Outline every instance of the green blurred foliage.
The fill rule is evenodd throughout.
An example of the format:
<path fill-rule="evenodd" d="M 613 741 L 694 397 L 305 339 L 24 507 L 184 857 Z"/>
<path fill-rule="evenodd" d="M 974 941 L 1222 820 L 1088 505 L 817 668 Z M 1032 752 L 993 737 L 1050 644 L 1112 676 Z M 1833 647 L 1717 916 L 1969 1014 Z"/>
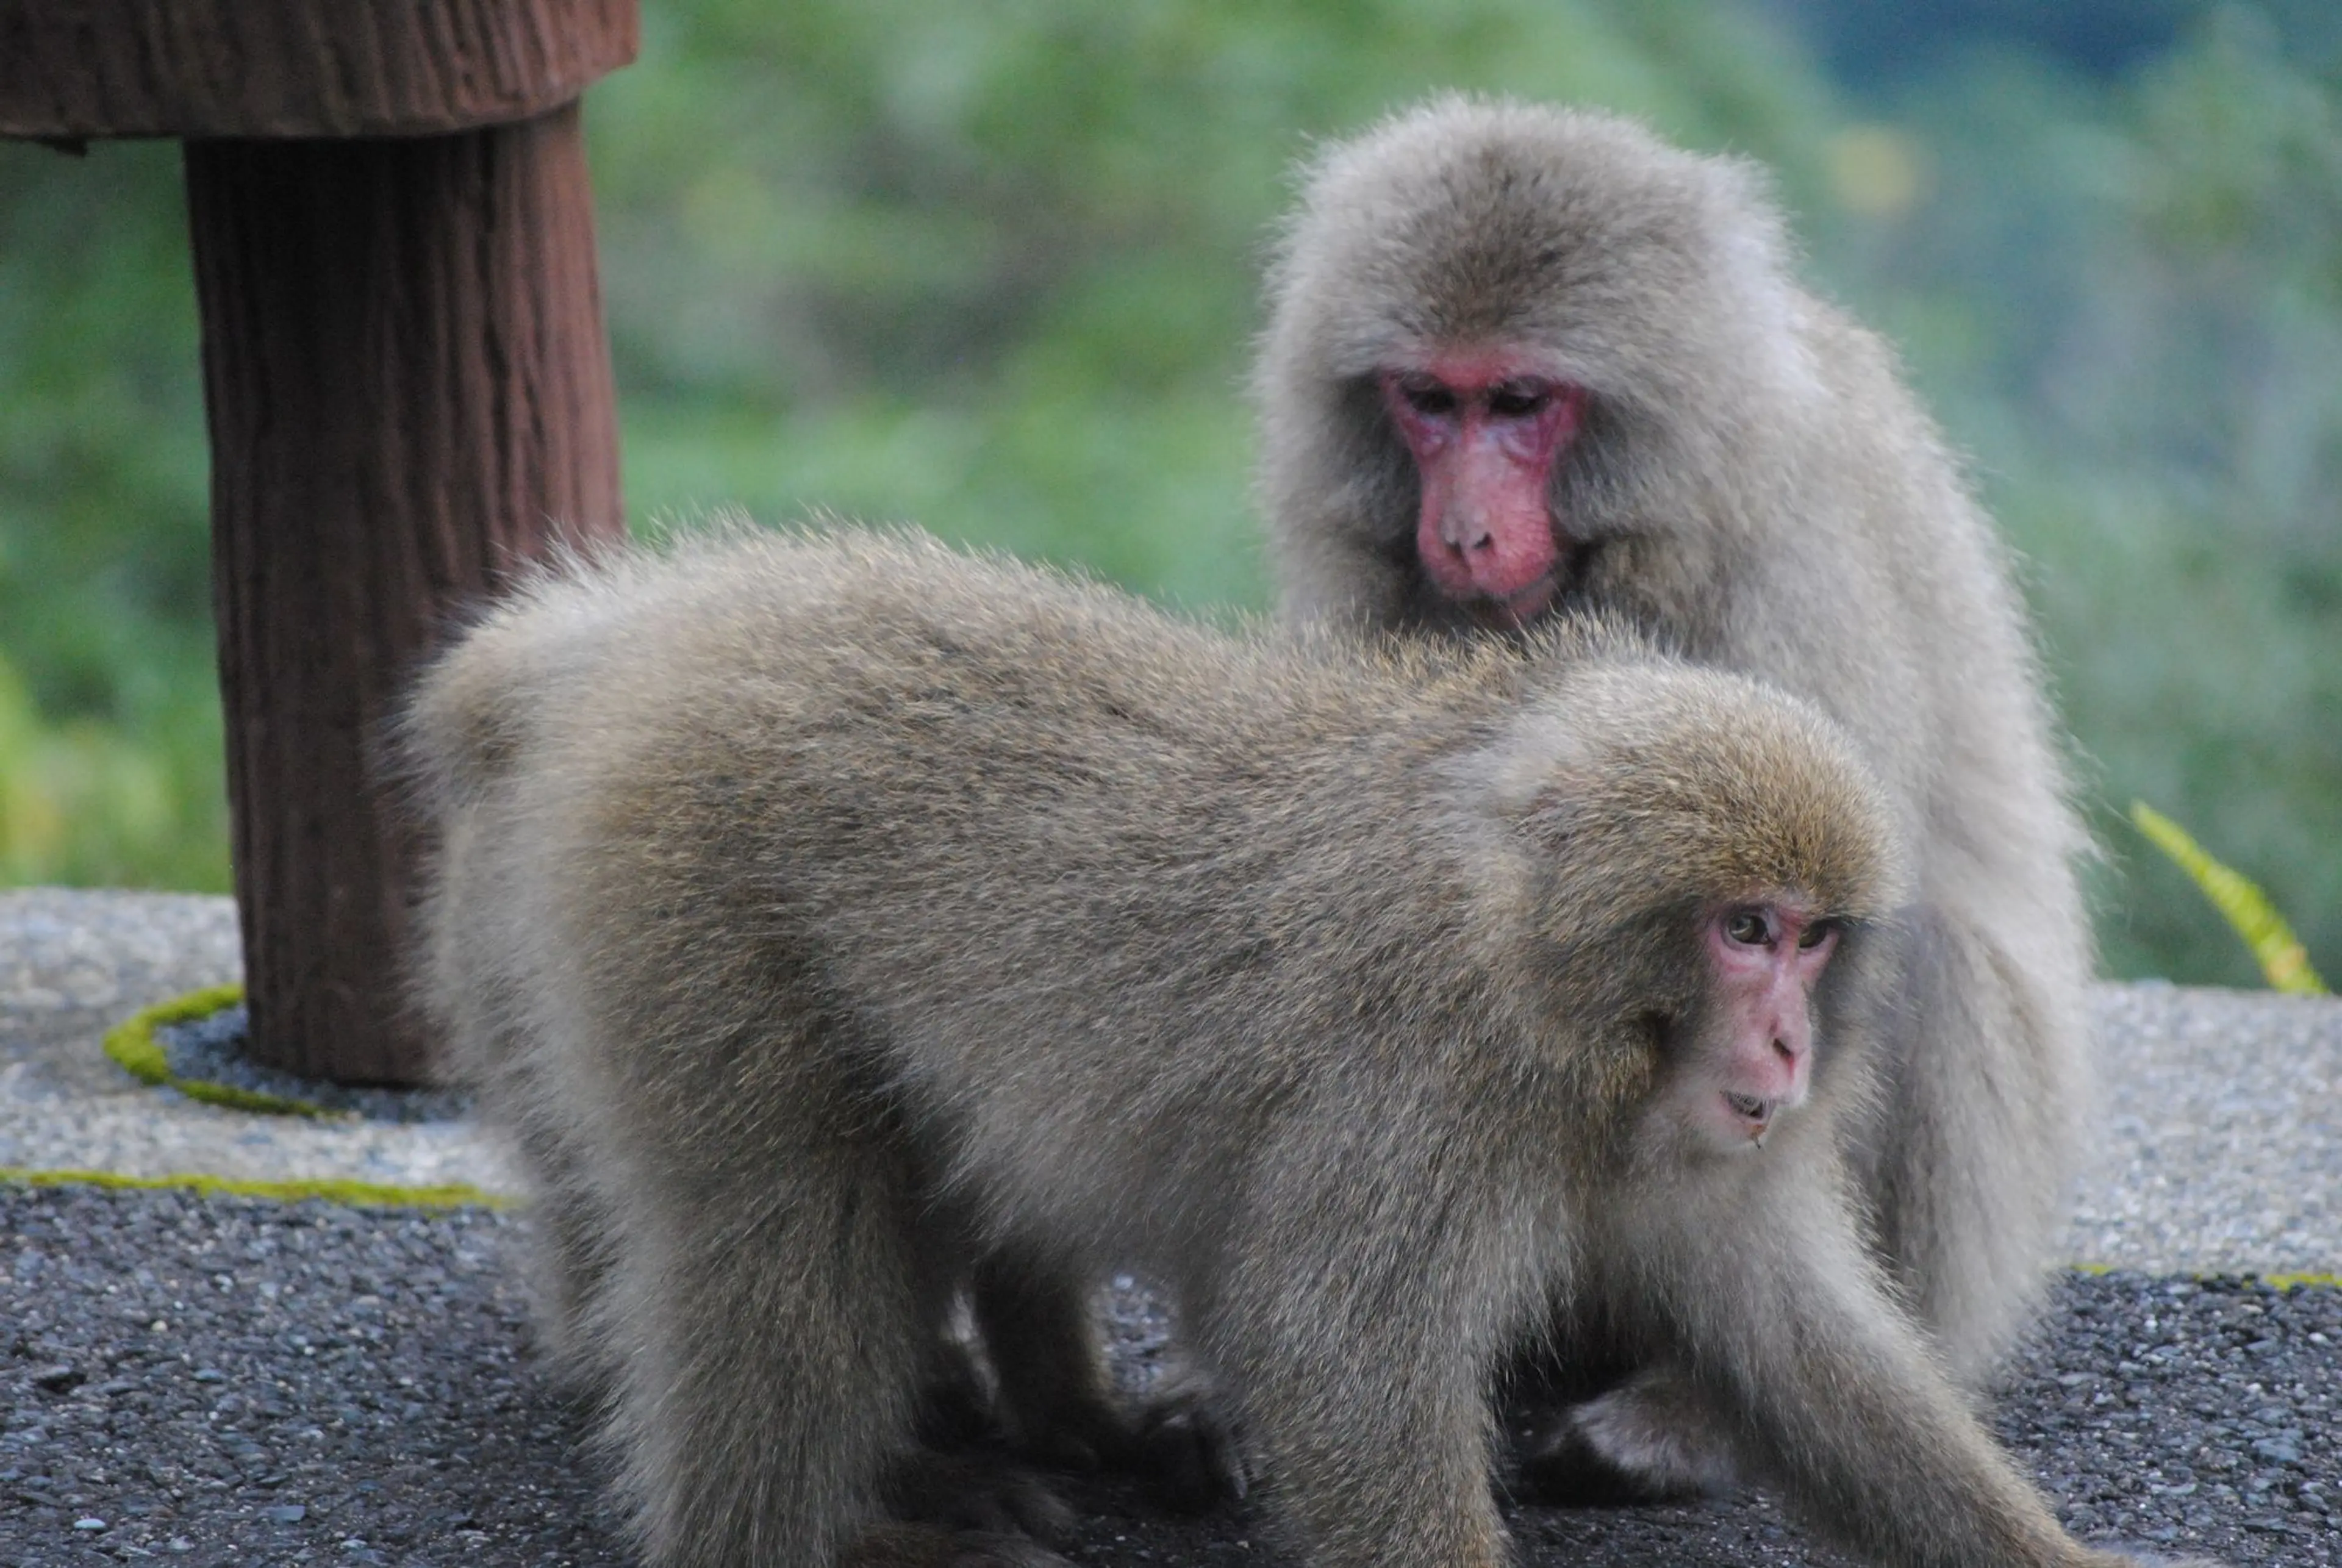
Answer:
<path fill-rule="evenodd" d="M 0 143 L 0 883 L 57 882 L 224 889 L 228 885 L 220 723 L 208 618 L 207 472 L 193 291 L 176 148 L 154 143 L 104 145 L 77 159 L 24 144 Z"/>
<path fill-rule="evenodd" d="M 2027 40 L 1948 50 L 1857 101 L 1837 89 L 1772 7 L 1715 0 L 1445 0 L 1261 7 L 1212 0 L 1019 0 L 955 9 L 890 0 L 671 0 L 646 8 L 643 59 L 594 90 L 588 114 L 632 510 L 651 531 L 733 503 L 777 519 L 830 508 L 1086 564 L 1155 595 L 1215 612 L 1265 604 L 1241 383 L 1270 226 L 1311 144 L 1443 87 L 1587 102 L 1637 113 L 1678 140 L 1766 160 L 1826 285 L 1896 337 L 2017 546 L 2091 801 L 2147 798 L 2271 893 L 2329 973 L 2342 965 L 2342 79 L 2294 0 L 2275 14 L 2189 5 L 2176 45 L 2086 75 Z M 176 161 L 167 146 L 98 147 L 86 161 L 0 145 L 0 877 L 220 887 L 226 878 L 205 581 L 203 426 Z M 2252 962 L 2181 876 L 2104 812 L 2103 934 L 2114 972 L 2254 984 Z"/>
<path fill-rule="evenodd" d="M 2136 836 L 2118 807 L 2143 797 L 2264 888 L 2327 971 L 2342 957 L 2342 70 L 2334 53 L 2303 49 L 2254 10 L 2224 5 L 2198 15 L 2174 50 L 2107 85 L 2066 76 L 2028 55 L 1975 50 L 1886 105 L 1927 171 L 1930 196 L 1897 222 L 1867 224 L 1817 258 L 1859 309 L 1904 344 L 1920 386 L 1977 461 L 1982 491 L 2027 562 L 2027 587 L 2109 860 L 2100 874 L 2101 937 L 2110 972 L 2252 985 L 2259 972 L 2181 872 Z"/>
<path fill-rule="evenodd" d="M 591 128 L 608 297 L 626 415 L 628 498 L 639 514 L 688 514 L 727 501 L 785 515 L 818 503 L 853 514 L 914 517 L 940 533 L 1087 564 L 1140 589 L 1193 606 L 1261 604 L 1265 581 L 1246 496 L 1246 418 L 1240 386 L 1267 233 L 1310 136 L 1343 132 L 1442 85 L 1603 102 L 1646 115 L 1686 138 L 1785 149 L 1826 129 L 1825 95 L 1774 34 L 1702 2 L 1635 5 L 1489 1 L 1266 8 L 1235 3 L 1086 5 L 1049 0 L 971 10 L 904 2 L 782 6 L 717 1 L 651 9 L 642 63 L 596 91 Z"/>

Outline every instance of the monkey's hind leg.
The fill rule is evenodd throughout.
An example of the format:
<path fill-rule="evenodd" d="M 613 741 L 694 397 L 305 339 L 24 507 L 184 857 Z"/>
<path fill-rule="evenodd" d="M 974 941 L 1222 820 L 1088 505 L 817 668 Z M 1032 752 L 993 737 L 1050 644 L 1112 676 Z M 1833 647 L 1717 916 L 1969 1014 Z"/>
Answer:
<path fill-rule="evenodd" d="M 620 1236 L 596 1326 L 618 1383 L 606 1433 L 645 1560 L 655 1568 L 706 1568 L 751 1563 L 780 1568 L 917 1568 L 965 1561 L 1029 1568 L 1060 1560 L 999 1532 L 903 1520 L 929 1460 L 916 1445 L 916 1401 L 933 1362 L 950 1283 L 964 1254 L 956 1234 L 937 1234 L 906 1159 L 881 1135 L 842 1138 L 801 1124 L 796 1137 L 771 1136 L 772 1114 L 750 1154 L 716 1153 L 696 1169 L 655 1156 L 631 1162 Z M 1019 1517 L 1012 1505 L 998 1522 L 1012 1527 L 1048 1522 L 1046 1513 Z"/>
<path fill-rule="evenodd" d="M 601 1355 L 590 1326 L 610 1265 L 613 1224 L 608 1210 L 589 1187 L 584 1155 L 547 1116 L 515 1117 L 515 1144 L 531 1191 L 526 1226 L 527 1283 L 536 1346 L 562 1393 L 575 1399 L 596 1403 L 608 1396 L 614 1373 Z"/>
<path fill-rule="evenodd" d="M 1999 933 L 2024 927 L 2024 914 L 2010 913 L 1995 924 L 1925 904 L 1908 913 L 1912 954 L 1884 1125 L 1863 1153 L 1881 1243 L 1891 1267 L 1957 1380 L 1972 1389 L 1987 1383 L 2043 1293 L 2069 1207 L 2075 1150 L 2084 1146 L 2077 1109 L 2087 1102 L 2090 1048 L 2078 975 L 2065 976 L 2054 957 L 2062 944 L 2046 934 L 2026 954 Z"/>
<path fill-rule="evenodd" d="M 1079 1260 L 1013 1242 L 991 1249 L 976 1265 L 971 1293 L 976 1321 L 998 1380 L 1002 1416 L 1012 1445 L 1040 1463 L 1085 1472 L 1106 1464 L 1137 1474 L 1165 1502 L 1193 1513 L 1246 1494 L 1246 1478 L 1239 1453 L 1201 1377 L 1173 1375 L 1166 1386 L 1145 1396 L 1127 1396 L 1115 1389 L 1097 1306 L 1096 1274 Z"/>
<path fill-rule="evenodd" d="M 610 1207 L 592 1190 L 592 1153 L 583 1144 L 576 1114 L 556 1096 L 564 1066 L 555 1043 L 527 1024 L 509 955 L 502 964 L 477 955 L 495 950 L 480 942 L 461 984 L 446 984 L 455 997 L 441 1004 L 452 1079 L 475 1087 L 488 1120 L 506 1134 L 529 1192 L 522 1246 L 535 1347 L 564 1394 L 595 1403 L 607 1396 L 612 1373 L 601 1361 L 589 1323 L 609 1265 L 614 1226 Z"/>

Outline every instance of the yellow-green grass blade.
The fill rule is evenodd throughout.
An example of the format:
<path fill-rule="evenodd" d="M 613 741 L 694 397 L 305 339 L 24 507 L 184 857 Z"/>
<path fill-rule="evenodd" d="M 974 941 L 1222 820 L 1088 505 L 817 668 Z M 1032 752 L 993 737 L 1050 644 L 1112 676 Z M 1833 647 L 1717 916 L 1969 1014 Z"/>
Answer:
<path fill-rule="evenodd" d="M 2142 801 L 2133 801 L 2129 817 L 2141 832 L 2187 874 L 2249 946 L 2272 988 L 2297 994 L 2327 994 L 2329 989 L 2312 965 L 2303 944 L 2258 886 L 2207 853 L 2185 829 Z"/>

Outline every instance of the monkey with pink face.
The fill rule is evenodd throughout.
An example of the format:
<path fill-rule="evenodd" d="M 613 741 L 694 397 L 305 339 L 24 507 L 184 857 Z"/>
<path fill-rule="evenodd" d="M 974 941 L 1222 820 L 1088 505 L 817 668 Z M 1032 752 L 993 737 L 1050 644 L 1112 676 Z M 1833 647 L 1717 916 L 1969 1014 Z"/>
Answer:
<path fill-rule="evenodd" d="M 1691 661 L 1754 676 L 1808 699 L 1847 729 L 1882 784 L 1896 829 L 1912 849 L 1913 896 L 1883 1043 L 1881 1094 L 1844 1129 L 1866 1233 L 1957 1380 L 1979 1387 L 2028 1313 L 2061 1232 L 2081 1136 L 2091 1056 L 2083 995 L 2093 956 L 2075 868 L 2086 853 L 2006 554 L 1879 339 L 1799 285 L 1764 179 L 1748 163 L 1687 153 L 1602 114 L 1446 98 L 1400 115 L 1316 158 L 1282 239 L 1254 380 L 1261 438 L 1259 487 L 1286 617 L 1457 636 L 1515 632 L 1566 609 L 1620 615 Z M 1733 1471 L 1728 1433 L 1672 1391 L 1665 1369 L 1646 1369 L 1540 1439 L 1547 1490 L 1664 1493 L 1721 1483 Z"/>
<path fill-rule="evenodd" d="M 1510 1550 L 1489 1486 L 1491 1390 L 1513 1348 L 1562 1313 L 1610 1322 L 1834 1538 L 1882 1562 L 1957 1568 L 2103 1568 L 2127 1560 L 2077 1543 L 1990 1440 L 1894 1301 L 1849 1200 L 1840 1119 L 1863 1108 L 1879 1009 L 1893 1003 L 1902 872 L 1889 804 L 1847 738 L 1812 706 L 1742 677 L 1681 664 L 1598 624 L 1551 627 L 1526 661 L 1503 645 L 1361 648 L 1340 637 L 1226 636 L 1095 585 L 904 536 L 842 533 L 617 554 L 539 579 L 486 616 L 423 678 L 405 738 L 438 855 L 421 914 L 423 988 L 455 1058 L 530 1161 L 548 1238 L 536 1264 L 564 1344 L 603 1385 L 606 1446 L 639 1546 L 655 1567 L 1062 1565 L 1035 1540 L 923 1512 L 918 1423 L 953 1292 L 1001 1253 L 1062 1260 L 1070 1276 L 1127 1263 L 1165 1282 L 1258 1472 L 1267 1527 L 1309 1568 L 1502 1568 Z"/>

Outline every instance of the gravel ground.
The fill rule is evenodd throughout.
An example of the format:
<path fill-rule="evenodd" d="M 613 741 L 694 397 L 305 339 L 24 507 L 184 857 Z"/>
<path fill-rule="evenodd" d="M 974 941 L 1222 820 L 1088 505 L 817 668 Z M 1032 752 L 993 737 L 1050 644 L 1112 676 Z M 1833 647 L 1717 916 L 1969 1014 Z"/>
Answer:
<path fill-rule="evenodd" d="M 35 1567 L 155 1556 L 195 1564 L 316 1562 L 493 1567 L 623 1563 L 579 1443 L 578 1416 L 551 1394 L 527 1347 L 521 1302 L 499 1260 L 515 1222 L 477 1209 L 436 1214 L 0 1183 L 0 1563 Z M 2121 1273 L 2068 1277 L 2038 1345 L 2013 1372 L 1999 1432 L 2054 1493 L 2076 1531 L 2252 1563 L 2342 1564 L 2342 1293 L 2331 1287 L 2163 1279 Z M 1759 1493 L 1695 1507 L 1516 1513 L 1525 1564 L 1841 1564 Z M 1075 1485 L 1085 1523 L 1068 1554 L 1104 1568 L 1263 1562 L 1244 1516 L 1156 1517 L 1115 1490 Z"/>
<path fill-rule="evenodd" d="M 520 1297 L 500 1256 L 519 1219 L 479 1209 L 431 1213 L 0 1183 L 0 1568 L 156 1555 L 188 1563 L 596 1563 L 622 1562 L 579 1448 L 578 1417 L 549 1394 L 528 1353 Z M 2074 1261 L 2131 1271 L 2070 1276 L 2031 1353 L 2011 1370 L 2000 1431 L 2057 1497 L 2075 1529 L 2243 1563 L 2342 1564 L 2342 1003 L 2138 984 L 2098 987 L 2105 1104 L 2067 1246 Z M 98 1036 L 136 1008 L 238 974 L 233 905 L 220 898 L 31 890 L 0 894 L 0 1167 L 471 1185 L 517 1191 L 495 1140 L 469 1121 L 328 1123 L 228 1112 L 138 1084 L 101 1054 Z M 1837 1563 L 1758 1493 L 1694 1508 L 1519 1513 L 1525 1563 Z M 1086 1523 L 1071 1555 L 1095 1565 L 1260 1562 L 1243 1519 L 1151 1516 L 1128 1493 L 1071 1482 Z M 2324 1275 L 2282 1291 L 2227 1277 L 2251 1273 Z"/>
<path fill-rule="evenodd" d="M 341 1115 L 405 1124 L 456 1121 L 472 1113 L 475 1096 L 465 1089 L 445 1087 L 390 1087 L 346 1085 L 263 1066 L 248 1056 L 249 1009 L 235 1004 L 180 1024 L 157 1025 L 153 1032 L 172 1079 L 255 1092 Z"/>
<path fill-rule="evenodd" d="M 2104 1106 L 2097 1148 L 2079 1185 L 2067 1255 L 2077 1262 L 2162 1272 L 2342 1273 L 2342 1000 L 2145 984 L 2099 985 L 2094 992 Z"/>

